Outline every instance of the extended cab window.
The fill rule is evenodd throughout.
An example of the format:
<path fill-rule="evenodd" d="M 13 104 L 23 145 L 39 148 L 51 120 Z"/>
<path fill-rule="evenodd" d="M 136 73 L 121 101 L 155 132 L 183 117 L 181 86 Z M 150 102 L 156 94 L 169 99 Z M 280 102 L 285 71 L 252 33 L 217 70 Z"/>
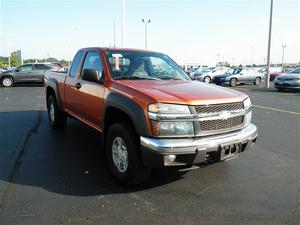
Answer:
<path fill-rule="evenodd" d="M 102 74 L 103 68 L 100 57 L 98 53 L 93 51 L 91 51 L 87 53 L 82 70 L 82 71 L 86 69 L 90 69 L 97 70 L 98 72 L 98 74 Z"/>
<path fill-rule="evenodd" d="M 78 73 L 78 71 L 80 67 L 80 63 L 83 55 L 83 51 L 79 51 L 74 58 L 70 71 L 69 76 L 71 77 L 75 77 Z"/>

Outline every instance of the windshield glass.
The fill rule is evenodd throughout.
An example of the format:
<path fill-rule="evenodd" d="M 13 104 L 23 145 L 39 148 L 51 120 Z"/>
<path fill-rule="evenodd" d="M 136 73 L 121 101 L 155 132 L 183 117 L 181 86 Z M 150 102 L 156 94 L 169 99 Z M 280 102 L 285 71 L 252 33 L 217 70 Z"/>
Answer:
<path fill-rule="evenodd" d="M 124 79 L 125 80 L 137 80 L 141 79 L 146 80 L 191 80 L 180 67 L 166 55 L 157 53 L 150 53 L 135 51 L 120 51 L 114 50 L 112 51 L 106 51 L 106 55 L 109 66 L 113 79 L 118 80 Z"/>
<path fill-rule="evenodd" d="M 300 67 L 298 68 L 297 68 L 290 72 L 291 73 L 300 73 Z"/>
<path fill-rule="evenodd" d="M 234 68 L 232 72 L 232 74 L 239 74 L 242 70 L 242 68 Z"/>

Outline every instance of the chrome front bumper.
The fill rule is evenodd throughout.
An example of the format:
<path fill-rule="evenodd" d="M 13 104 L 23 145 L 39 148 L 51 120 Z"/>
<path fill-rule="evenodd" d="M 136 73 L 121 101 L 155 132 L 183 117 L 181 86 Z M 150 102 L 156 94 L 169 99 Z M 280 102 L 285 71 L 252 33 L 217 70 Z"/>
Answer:
<path fill-rule="evenodd" d="M 176 165 L 185 165 L 199 163 L 206 161 L 209 157 L 219 155 L 221 156 L 220 160 L 235 157 L 240 153 L 250 148 L 253 144 L 255 142 L 258 135 L 257 127 L 253 124 L 249 124 L 246 128 L 236 131 L 224 134 L 220 134 L 205 137 L 195 138 L 167 139 L 161 139 L 146 137 L 140 137 L 141 147 L 141 153 L 144 164 L 150 166 L 164 166 L 164 155 L 174 155 L 179 156 L 179 161 L 175 161 L 169 166 Z M 231 154 L 226 158 L 222 149 L 222 147 L 228 145 L 230 146 L 238 143 L 241 147 L 237 153 L 238 154 Z M 196 157 L 201 153 L 202 157 Z M 183 157 L 183 155 L 187 156 L 189 155 L 191 157 Z"/>

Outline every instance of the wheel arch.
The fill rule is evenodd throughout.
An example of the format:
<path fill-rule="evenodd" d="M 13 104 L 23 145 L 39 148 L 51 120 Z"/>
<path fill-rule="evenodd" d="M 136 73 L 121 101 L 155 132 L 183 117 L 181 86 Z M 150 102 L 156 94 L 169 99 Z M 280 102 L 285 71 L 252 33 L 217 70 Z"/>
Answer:
<path fill-rule="evenodd" d="M 102 122 L 102 126 L 104 129 L 104 134 L 108 130 L 109 126 L 116 122 L 126 121 L 130 122 L 138 135 L 143 136 L 149 136 L 149 130 L 147 126 L 146 119 L 144 113 L 144 111 L 140 105 L 131 99 L 123 95 L 116 93 L 111 93 L 107 96 L 104 110 L 104 114 Z"/>
<path fill-rule="evenodd" d="M 56 99 L 58 107 L 60 111 L 64 111 L 63 110 L 61 103 L 60 95 L 57 82 L 56 81 L 52 79 L 48 79 L 46 85 L 45 84 L 46 98 L 47 102 L 50 95 L 52 95 Z"/>

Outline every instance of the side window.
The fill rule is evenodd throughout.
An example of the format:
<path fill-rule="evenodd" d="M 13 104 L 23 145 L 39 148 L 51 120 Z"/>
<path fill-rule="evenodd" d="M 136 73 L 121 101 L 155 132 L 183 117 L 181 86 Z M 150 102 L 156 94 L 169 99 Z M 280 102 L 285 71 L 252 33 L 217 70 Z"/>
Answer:
<path fill-rule="evenodd" d="M 92 52 L 88 52 L 85 58 L 84 64 L 82 70 L 82 71 L 86 69 L 90 69 L 97 70 L 99 75 L 100 76 L 102 75 L 103 67 L 100 58 L 99 54 L 97 52 L 91 51 Z M 99 76 L 99 80 L 100 78 Z"/>
<path fill-rule="evenodd" d="M 19 67 L 18 71 L 21 72 L 28 72 L 32 71 L 32 65 L 30 64 L 28 65 L 24 65 L 20 67 Z"/>
<path fill-rule="evenodd" d="M 69 75 L 71 77 L 75 77 L 78 73 L 78 72 L 80 65 L 81 60 L 83 55 L 83 51 L 79 51 L 74 58 L 72 64 Z"/>
<path fill-rule="evenodd" d="M 34 67 L 35 70 L 46 70 L 46 66 L 42 64 L 35 64 Z"/>

